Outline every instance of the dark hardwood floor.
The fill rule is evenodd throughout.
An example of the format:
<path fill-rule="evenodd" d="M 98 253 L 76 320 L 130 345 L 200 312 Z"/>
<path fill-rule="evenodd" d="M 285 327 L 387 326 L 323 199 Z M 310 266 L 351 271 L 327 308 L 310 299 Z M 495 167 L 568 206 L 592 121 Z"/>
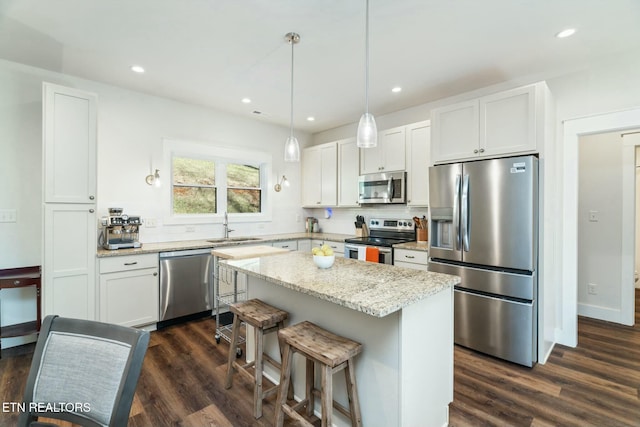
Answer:
<path fill-rule="evenodd" d="M 482 355 L 460 347 L 455 348 L 455 382 L 454 401 L 450 407 L 450 425 L 454 427 L 475 426 L 640 426 L 640 310 L 636 310 L 636 327 L 627 327 L 585 318 L 579 318 L 579 344 L 577 348 L 556 346 L 548 362 L 530 369 Z M 252 415 L 252 390 L 250 384 L 236 374 L 233 388 L 227 391 L 223 386 L 228 344 L 216 345 L 214 338 L 215 324 L 212 318 L 170 327 L 153 333 L 132 407 L 129 426 L 271 426 L 273 419 L 273 398 L 266 400 L 263 419 L 255 420 Z M 4 350 L 0 362 L 0 401 L 5 402 L 20 402 L 30 364 L 33 345 Z M 17 419 L 17 413 L 0 412 L 0 426 L 14 426 Z M 640 307 L 640 292 L 636 291 L 636 307 Z"/>

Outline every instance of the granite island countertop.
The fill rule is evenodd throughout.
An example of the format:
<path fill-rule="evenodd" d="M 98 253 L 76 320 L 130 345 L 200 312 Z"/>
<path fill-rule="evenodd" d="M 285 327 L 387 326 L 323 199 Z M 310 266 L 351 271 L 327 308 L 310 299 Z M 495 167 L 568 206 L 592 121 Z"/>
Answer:
<path fill-rule="evenodd" d="M 247 236 L 243 241 L 243 237 L 235 236 L 231 239 L 227 241 L 210 241 L 206 239 L 196 240 L 188 240 L 152 243 L 143 243 L 141 248 L 110 250 L 102 248 L 97 248 L 97 258 L 107 257 L 153 253 L 176 251 L 180 250 L 203 249 L 251 244 L 263 244 L 269 242 L 304 239 L 325 240 L 339 242 L 344 242 L 345 239 L 355 237 L 350 235 L 331 233 L 317 233 L 299 232 L 297 233 L 289 233 L 268 235 L 252 236 Z M 215 237 L 210 240 L 216 240 Z"/>
<path fill-rule="evenodd" d="M 291 252 L 287 254 L 241 260 L 220 261 L 230 268 L 281 286 L 325 300 L 376 317 L 384 317 L 416 302 L 450 288 L 461 281 L 457 276 L 410 269 L 400 267 L 336 257 L 334 265 L 327 269 L 320 269 L 314 264 L 312 254 L 297 252 Z"/>

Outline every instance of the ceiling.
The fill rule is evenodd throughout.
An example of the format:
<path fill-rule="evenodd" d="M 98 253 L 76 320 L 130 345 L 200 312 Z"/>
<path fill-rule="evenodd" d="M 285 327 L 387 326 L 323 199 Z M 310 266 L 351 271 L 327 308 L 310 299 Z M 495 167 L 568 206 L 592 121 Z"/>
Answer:
<path fill-rule="evenodd" d="M 289 126 L 291 47 L 283 38 L 291 30 L 302 36 L 295 48 L 294 127 L 312 133 L 358 121 L 365 108 L 365 0 L 0 0 L 0 58 L 193 104 L 206 106 L 281 125 Z M 370 112 L 380 115 L 509 80 L 533 76 L 548 78 L 581 69 L 609 55 L 640 49 L 640 0 L 370 0 Z M 573 37 L 558 40 L 554 35 L 568 26 L 578 29 Z M 129 68 L 136 63 L 147 69 L 144 74 L 134 74 Z M 401 93 L 391 93 L 393 86 L 402 86 Z M 245 96 L 253 100 L 249 105 L 240 102 Z M 307 116 L 315 116 L 315 122 L 306 121 Z"/>

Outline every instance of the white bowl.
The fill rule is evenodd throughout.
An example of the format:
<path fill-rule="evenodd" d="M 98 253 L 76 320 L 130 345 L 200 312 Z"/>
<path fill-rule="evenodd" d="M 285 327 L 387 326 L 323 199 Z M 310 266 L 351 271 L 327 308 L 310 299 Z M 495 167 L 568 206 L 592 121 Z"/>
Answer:
<path fill-rule="evenodd" d="M 318 267 L 323 269 L 330 268 L 334 263 L 335 259 L 335 255 L 326 256 L 314 255 L 313 258 L 314 262 Z"/>

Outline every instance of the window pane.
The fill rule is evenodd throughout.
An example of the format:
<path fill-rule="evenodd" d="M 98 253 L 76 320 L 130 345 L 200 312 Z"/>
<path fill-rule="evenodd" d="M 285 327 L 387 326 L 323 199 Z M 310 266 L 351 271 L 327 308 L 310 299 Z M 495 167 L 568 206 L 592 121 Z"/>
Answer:
<path fill-rule="evenodd" d="M 236 189 L 228 188 L 227 191 L 227 210 L 231 213 L 259 213 L 261 205 L 261 190 Z"/>
<path fill-rule="evenodd" d="M 173 186 L 173 210 L 174 214 L 209 214 L 216 213 L 216 188 L 185 187 Z"/>
<path fill-rule="evenodd" d="M 260 169 L 257 167 L 247 165 L 235 164 L 227 164 L 227 184 L 229 187 L 260 188 Z"/>
<path fill-rule="evenodd" d="M 173 157 L 173 184 L 211 185 L 215 185 L 215 165 L 214 161 L 198 159 Z"/>

